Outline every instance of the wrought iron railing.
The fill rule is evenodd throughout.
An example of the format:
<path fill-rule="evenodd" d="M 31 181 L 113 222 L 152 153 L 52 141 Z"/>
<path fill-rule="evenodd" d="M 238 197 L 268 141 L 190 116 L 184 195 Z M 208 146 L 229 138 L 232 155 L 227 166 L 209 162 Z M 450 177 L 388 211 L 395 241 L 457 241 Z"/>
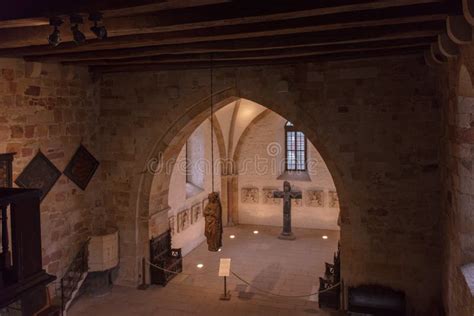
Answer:
<path fill-rule="evenodd" d="M 61 310 L 65 311 L 66 306 L 69 301 L 72 297 L 74 292 L 77 288 L 80 281 L 84 273 L 88 272 L 88 246 L 90 239 L 88 239 L 81 247 L 79 251 L 74 258 L 60 282 L 61 290 Z"/>

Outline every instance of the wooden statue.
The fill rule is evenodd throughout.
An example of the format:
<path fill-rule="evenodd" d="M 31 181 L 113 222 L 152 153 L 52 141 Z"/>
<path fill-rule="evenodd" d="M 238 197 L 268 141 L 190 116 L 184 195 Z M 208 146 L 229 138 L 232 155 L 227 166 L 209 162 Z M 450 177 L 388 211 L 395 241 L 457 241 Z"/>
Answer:
<path fill-rule="evenodd" d="M 217 252 L 222 246 L 222 209 L 218 192 L 213 192 L 208 195 L 208 203 L 204 210 L 203 214 L 205 218 L 205 235 L 207 239 L 208 249 L 210 251 Z"/>

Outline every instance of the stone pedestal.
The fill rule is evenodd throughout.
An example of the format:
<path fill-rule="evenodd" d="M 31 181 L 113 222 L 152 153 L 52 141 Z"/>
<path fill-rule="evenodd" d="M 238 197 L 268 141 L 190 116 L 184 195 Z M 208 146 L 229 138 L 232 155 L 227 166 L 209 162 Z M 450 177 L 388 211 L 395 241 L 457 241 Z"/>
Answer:
<path fill-rule="evenodd" d="M 287 240 L 295 240 L 296 238 L 296 237 L 292 232 L 286 233 L 287 232 L 282 232 L 278 237 L 278 239 Z"/>
<path fill-rule="evenodd" d="M 113 268 L 117 266 L 119 262 L 118 249 L 118 231 L 114 229 L 110 229 L 99 234 L 91 237 L 88 248 L 89 253 L 88 260 L 89 271 L 92 272 L 105 271 Z"/>
<path fill-rule="evenodd" d="M 113 271 L 116 271 L 119 263 L 119 256 L 118 252 L 119 246 L 119 242 L 118 231 L 115 229 L 109 229 L 91 237 L 88 248 L 88 261 L 89 271 L 86 282 L 85 287 L 88 293 L 93 296 L 102 296 L 107 294 L 113 286 Z"/>

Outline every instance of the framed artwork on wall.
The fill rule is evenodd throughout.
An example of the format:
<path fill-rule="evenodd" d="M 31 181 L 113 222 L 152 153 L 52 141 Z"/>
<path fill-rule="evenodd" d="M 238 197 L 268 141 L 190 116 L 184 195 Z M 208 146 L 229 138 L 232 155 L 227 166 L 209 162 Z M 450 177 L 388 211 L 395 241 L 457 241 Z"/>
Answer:
<path fill-rule="evenodd" d="M 278 188 L 263 188 L 262 190 L 262 194 L 263 204 L 278 205 L 280 205 L 282 199 L 273 197 L 273 193 L 274 191 L 278 191 Z"/>
<path fill-rule="evenodd" d="M 176 216 L 172 215 L 174 216 L 169 217 L 168 220 L 169 224 L 170 232 L 172 236 L 175 234 L 175 229 L 176 225 L 175 220 L 176 222 Z"/>
<path fill-rule="evenodd" d="M 178 215 L 177 220 L 178 228 L 177 232 L 180 233 L 189 227 L 191 219 L 190 212 L 191 214 L 190 209 L 186 209 L 182 211 L 178 213 Z"/>
<path fill-rule="evenodd" d="M 245 187 L 241 189 L 241 199 L 242 203 L 253 204 L 258 204 L 259 202 L 259 189 L 257 188 L 251 187 L 245 188 Z"/>
<path fill-rule="evenodd" d="M 42 193 L 40 198 L 42 201 L 54 185 L 61 175 L 61 173 L 51 161 L 40 151 L 36 155 L 25 168 L 14 182 L 20 187 L 23 188 L 40 189 Z"/>
<path fill-rule="evenodd" d="M 198 204 L 194 204 L 191 209 L 191 214 L 192 224 L 197 223 L 202 214 L 201 203 L 196 203 Z"/>
<path fill-rule="evenodd" d="M 92 178 L 99 165 L 98 160 L 81 144 L 66 167 L 64 174 L 84 191 Z"/>
<path fill-rule="evenodd" d="M 331 208 L 339 208 L 339 199 L 336 191 L 329 191 L 328 193 L 329 201 L 329 205 L 327 205 Z"/>
<path fill-rule="evenodd" d="M 307 190 L 306 193 L 306 206 L 313 207 L 323 207 L 324 205 L 324 191 L 322 190 Z"/>

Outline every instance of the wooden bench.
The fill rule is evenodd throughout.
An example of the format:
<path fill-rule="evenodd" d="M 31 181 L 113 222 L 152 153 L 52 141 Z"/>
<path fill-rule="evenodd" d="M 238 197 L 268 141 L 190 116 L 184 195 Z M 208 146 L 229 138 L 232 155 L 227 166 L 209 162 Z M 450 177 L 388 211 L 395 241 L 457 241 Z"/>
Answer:
<path fill-rule="evenodd" d="M 153 265 L 150 266 L 150 278 L 152 284 L 158 284 L 164 286 L 178 273 L 182 272 L 182 260 L 181 249 L 175 249 L 171 248 L 171 235 L 169 230 L 159 236 L 150 240 L 150 261 Z M 154 265 L 169 271 L 163 271 L 163 270 L 153 266 Z M 172 271 L 174 272 L 167 272 Z"/>

